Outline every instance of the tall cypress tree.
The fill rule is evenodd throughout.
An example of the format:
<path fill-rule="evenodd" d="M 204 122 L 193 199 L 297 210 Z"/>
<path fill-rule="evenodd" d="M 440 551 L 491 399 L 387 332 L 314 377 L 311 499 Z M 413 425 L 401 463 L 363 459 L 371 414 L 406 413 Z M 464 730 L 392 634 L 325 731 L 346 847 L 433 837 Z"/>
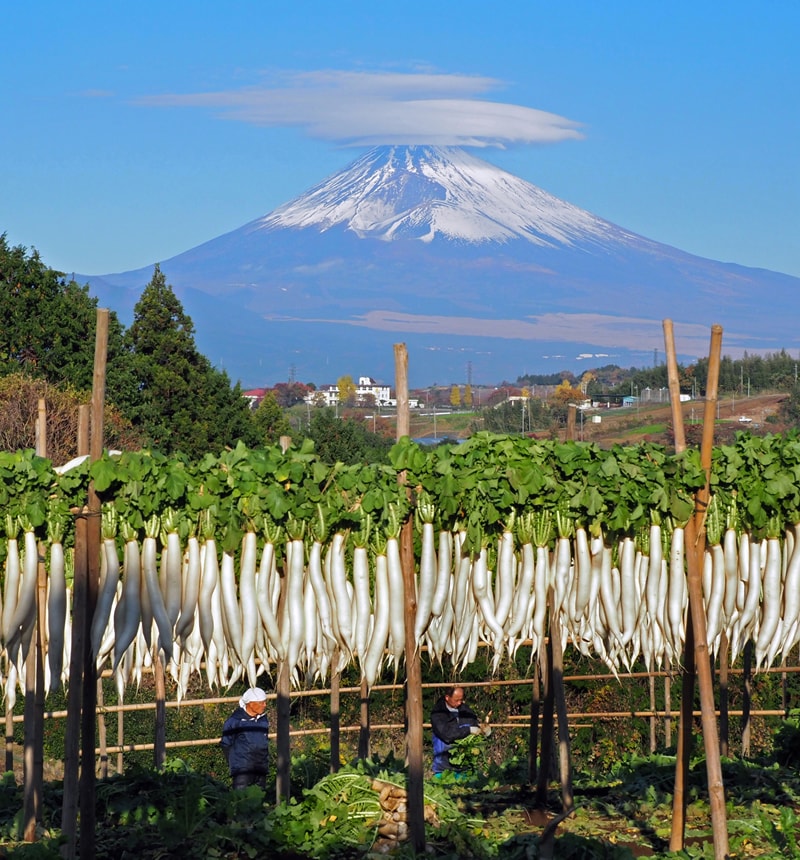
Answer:
<path fill-rule="evenodd" d="M 240 440 L 250 445 L 256 444 L 257 436 L 248 405 L 238 386 L 232 387 L 226 373 L 216 370 L 196 348 L 193 323 L 157 265 L 134 310 L 134 320 L 127 333 L 138 391 L 136 400 L 127 410 L 134 423 L 145 432 L 152 446 L 167 453 L 180 450 L 192 456 L 200 456 L 209 451 L 215 452 Z"/>

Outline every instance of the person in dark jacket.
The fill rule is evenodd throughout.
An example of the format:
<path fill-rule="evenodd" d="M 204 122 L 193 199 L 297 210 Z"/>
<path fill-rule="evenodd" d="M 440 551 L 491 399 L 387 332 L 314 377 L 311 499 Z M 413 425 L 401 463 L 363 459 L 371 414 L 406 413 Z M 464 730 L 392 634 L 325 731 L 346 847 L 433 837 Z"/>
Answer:
<path fill-rule="evenodd" d="M 228 763 L 234 789 L 244 788 L 251 785 L 257 785 L 263 789 L 266 787 L 266 777 L 268 770 L 268 739 L 269 723 L 266 711 L 266 692 L 259 688 L 251 688 L 244 693 L 239 702 L 239 706 L 225 722 L 220 743 Z"/>
<path fill-rule="evenodd" d="M 438 774 L 452 769 L 449 757 L 450 746 L 457 740 L 482 732 L 477 715 L 465 704 L 465 692 L 462 686 L 453 686 L 445 690 L 444 694 L 436 703 L 431 712 L 431 720 L 433 739 L 433 773 Z"/>

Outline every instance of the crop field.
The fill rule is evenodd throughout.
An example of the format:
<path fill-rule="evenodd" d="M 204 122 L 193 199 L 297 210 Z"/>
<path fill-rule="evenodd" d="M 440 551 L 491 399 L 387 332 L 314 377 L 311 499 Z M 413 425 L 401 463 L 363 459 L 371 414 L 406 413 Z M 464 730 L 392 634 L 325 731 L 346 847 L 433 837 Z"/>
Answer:
<path fill-rule="evenodd" d="M 317 459 L 312 445 L 251 450 L 242 445 L 196 462 L 149 452 L 110 454 L 56 468 L 30 451 L 0 456 L 3 596 L 0 664 L 8 720 L 18 703 L 29 720 L 31 659 L 41 657 L 41 696 L 63 695 L 73 677 L 75 593 L 89 563 L 80 525 L 92 516 L 98 527 L 96 601 L 85 629 L 92 670 L 106 676 L 121 703 L 131 699 L 150 675 L 178 701 L 254 686 L 276 690 L 276 792 L 231 792 L 225 777 L 163 755 L 156 771 L 133 764 L 96 786 L 97 852 L 99 856 L 205 856 L 355 856 L 412 851 L 408 837 L 423 824 L 430 852 L 448 856 L 591 857 L 666 856 L 677 804 L 686 813 L 684 856 L 707 857 L 720 786 L 708 776 L 721 765 L 729 842 L 740 856 L 790 857 L 797 844 L 797 726 L 791 711 L 796 681 L 788 678 L 800 640 L 800 441 L 794 434 L 759 437 L 744 431 L 716 449 L 707 467 L 696 448 L 675 454 L 651 440 L 627 446 L 479 434 L 429 451 L 405 437 L 392 448 L 389 464 L 330 465 Z M 426 780 L 419 814 L 411 812 L 417 775 L 410 741 L 408 764 L 401 749 L 337 760 L 327 776 L 313 747 L 286 752 L 293 702 L 311 689 L 332 689 L 350 672 L 365 698 L 387 677 L 410 679 L 423 648 L 427 667 L 441 667 L 442 682 L 530 678 L 529 706 L 542 713 L 533 769 L 524 736 L 501 721 L 505 747 L 478 740 L 456 754 L 459 775 Z M 620 721 L 618 739 L 590 729 L 592 752 L 571 768 L 569 744 L 586 744 L 586 720 L 566 729 L 565 665 L 583 660 L 592 665 L 584 684 L 599 676 L 669 673 L 685 677 L 687 654 L 699 672 L 705 764 L 697 748 L 675 805 L 678 763 L 689 763 L 689 750 L 624 748 L 632 729 Z M 787 666 L 774 743 L 719 762 L 703 679 L 711 665 L 718 674 L 719 712 L 728 670 L 744 672 L 749 682 Z M 43 790 L 38 844 L 16 847 L 22 817 L 16 780 L 5 778 L 8 848 L 23 858 L 59 848 L 59 791 L 65 811 L 74 794 L 64 776 Z M 611 712 L 608 683 L 585 714 Z M 422 726 L 405 701 L 408 735 Z M 84 509 L 91 490 L 99 502 L 96 511 Z M 653 691 L 643 711 L 659 706 Z"/>
<path fill-rule="evenodd" d="M 324 858 L 412 857 L 413 853 L 401 837 L 405 780 L 402 760 L 389 756 L 344 765 L 336 774 L 328 773 L 325 755 L 293 757 L 294 796 L 286 803 L 275 804 L 274 797 L 256 788 L 233 791 L 226 782 L 191 770 L 180 759 L 170 759 L 160 771 L 135 768 L 97 783 L 97 860 L 216 857 L 228 860 L 257 857 Z M 625 860 L 636 857 L 712 857 L 704 762 L 695 759 L 691 768 L 686 847 L 678 853 L 668 852 L 675 757 L 663 755 L 623 758 L 602 774 L 575 773 L 575 810 L 561 820 L 557 785 L 550 790 L 543 805 L 524 778 L 525 763 L 516 758 L 497 763 L 481 760 L 479 770 L 465 779 L 426 780 L 426 856 L 523 859 L 544 857 Z M 799 730 L 795 722 L 793 738 L 781 737 L 778 755 L 751 761 L 726 760 L 724 766 L 732 857 L 791 858 L 800 855 L 800 773 L 797 759 Z M 4 856 L 59 858 L 60 783 L 46 784 L 40 842 L 34 846 L 19 843 L 20 788 L 8 774 L 0 785 L 0 849 Z"/>

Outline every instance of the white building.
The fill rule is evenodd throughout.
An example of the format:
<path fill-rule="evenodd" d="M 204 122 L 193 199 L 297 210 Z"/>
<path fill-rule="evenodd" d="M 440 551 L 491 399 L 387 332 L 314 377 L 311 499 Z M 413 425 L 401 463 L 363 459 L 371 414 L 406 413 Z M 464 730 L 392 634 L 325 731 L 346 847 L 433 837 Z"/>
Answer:
<path fill-rule="evenodd" d="M 360 376 L 358 382 L 355 393 L 356 404 L 370 405 L 374 404 L 381 405 L 388 405 L 392 402 L 390 386 L 380 384 L 370 377 L 366 376 Z M 317 390 L 306 396 L 305 401 L 311 405 L 328 406 L 333 406 L 339 403 L 339 389 L 337 384 L 323 385 Z"/>

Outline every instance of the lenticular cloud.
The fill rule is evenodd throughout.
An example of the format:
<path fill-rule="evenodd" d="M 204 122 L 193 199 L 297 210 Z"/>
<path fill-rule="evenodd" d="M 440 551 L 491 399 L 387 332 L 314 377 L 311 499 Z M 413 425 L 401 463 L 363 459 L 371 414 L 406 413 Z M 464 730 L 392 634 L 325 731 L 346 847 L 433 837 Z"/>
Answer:
<path fill-rule="evenodd" d="M 191 107 L 210 108 L 221 118 L 267 126 L 297 126 L 305 128 L 311 136 L 357 146 L 385 144 L 430 144 L 442 146 L 502 146 L 511 143 L 542 144 L 582 138 L 579 124 L 556 114 L 522 106 L 492 101 L 479 97 L 499 84 L 491 78 L 459 75 L 353 73 L 330 71 L 284 76 L 273 85 L 209 93 L 160 95 L 139 99 L 138 104 L 165 107 Z"/>

